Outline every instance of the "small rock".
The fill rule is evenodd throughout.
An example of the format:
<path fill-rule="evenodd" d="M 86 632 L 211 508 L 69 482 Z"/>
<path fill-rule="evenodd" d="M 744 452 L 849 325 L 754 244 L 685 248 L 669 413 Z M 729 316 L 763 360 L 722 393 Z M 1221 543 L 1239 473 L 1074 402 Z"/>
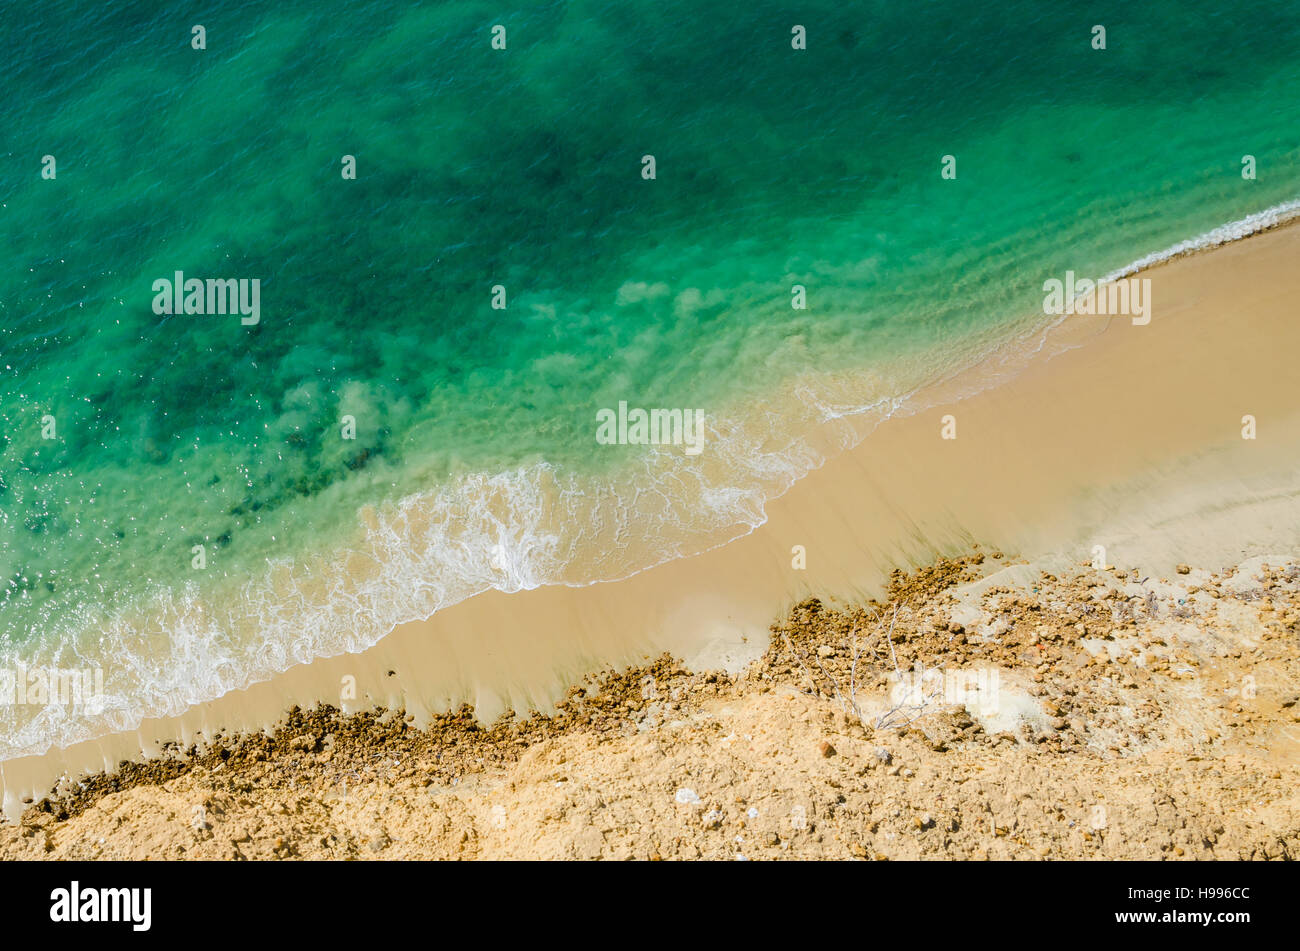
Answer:
<path fill-rule="evenodd" d="M 675 796 L 675 800 L 678 804 L 693 805 L 697 805 L 701 802 L 700 798 L 693 789 L 682 787 L 677 790 Z"/>

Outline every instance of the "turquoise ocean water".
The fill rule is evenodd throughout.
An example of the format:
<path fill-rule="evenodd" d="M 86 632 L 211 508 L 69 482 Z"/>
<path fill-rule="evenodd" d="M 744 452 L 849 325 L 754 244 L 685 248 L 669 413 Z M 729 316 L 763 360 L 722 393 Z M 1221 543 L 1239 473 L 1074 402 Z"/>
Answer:
<path fill-rule="evenodd" d="M 102 708 L 0 704 L 0 758 L 38 751 L 177 711 L 314 657 L 367 647 L 393 627 L 484 590 L 613 579 L 745 533 L 762 521 L 763 503 L 822 460 L 803 435 L 826 418 L 905 411 L 909 393 L 1034 327 L 1046 277 L 1097 276 L 1300 197 L 1300 8 L 1291 2 L 1003 3 L 682 2 L 432 3 L 180 3 L 55 0 L 0 7 L 5 60 L 0 142 L 0 667 L 102 668 Z M 619 405 L 703 409 L 708 421 L 705 451 L 597 444 L 595 413 Z M 260 323 L 245 327 L 236 315 L 155 314 L 153 282 L 180 271 L 188 277 L 260 279 Z M 792 49 L 792 26 L 806 27 L 807 49 Z M 940 177 L 942 156 L 956 157 L 956 179 Z M 807 309 L 791 307 L 794 284 L 807 288 Z M 356 180 L 341 176 L 342 156 L 356 156 Z M 206 28 L 206 50 L 191 48 L 193 25 Z M 1106 26 L 1106 49 L 1092 48 L 1093 25 Z M 1242 156 L 1255 156 L 1257 177 L 1242 178 Z"/>

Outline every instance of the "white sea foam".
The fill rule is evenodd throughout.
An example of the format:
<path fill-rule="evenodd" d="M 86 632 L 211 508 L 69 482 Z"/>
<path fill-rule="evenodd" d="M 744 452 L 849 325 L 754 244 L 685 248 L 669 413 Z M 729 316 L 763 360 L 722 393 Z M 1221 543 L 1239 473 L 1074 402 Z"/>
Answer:
<path fill-rule="evenodd" d="M 405 497 L 390 506 L 362 511 L 355 544 L 342 552 L 301 562 L 277 561 L 233 591 L 157 588 L 129 611 L 79 618 L 74 631 L 22 645 L 25 663 L 102 668 L 105 673 L 102 713 L 82 707 L 0 707 L 0 760 L 34 753 L 138 726 L 144 718 L 178 715 L 191 706 L 268 678 L 297 664 L 370 647 L 399 624 L 420 619 L 489 589 L 513 592 L 551 584 L 582 585 L 619 578 L 745 534 L 763 519 L 763 501 L 786 488 L 823 459 L 792 442 L 767 450 L 741 427 L 721 421 L 709 438 L 716 449 L 702 466 L 669 449 L 649 451 L 642 463 L 614 480 L 599 482 L 560 472 L 545 462 L 501 473 L 466 475 L 438 489 Z M 0 666 L 18 651 L 0 650 Z M 737 470 L 726 459 L 747 460 Z"/>
<path fill-rule="evenodd" d="M 1275 227 L 1300 217 L 1300 198 L 1276 205 L 1262 211 L 1222 225 L 1193 238 L 1181 242 L 1163 250 L 1144 256 L 1105 276 L 1103 280 L 1114 281 L 1155 265 L 1178 257 L 1227 244 Z"/>

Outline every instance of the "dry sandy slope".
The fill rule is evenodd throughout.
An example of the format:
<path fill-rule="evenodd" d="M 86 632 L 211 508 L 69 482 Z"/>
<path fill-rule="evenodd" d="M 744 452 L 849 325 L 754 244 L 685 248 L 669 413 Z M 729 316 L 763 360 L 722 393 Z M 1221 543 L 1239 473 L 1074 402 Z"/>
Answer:
<path fill-rule="evenodd" d="M 840 610 L 808 600 L 774 628 L 770 650 L 739 677 L 686 671 L 667 657 L 574 690 L 553 716 L 507 717 L 485 728 L 465 709 L 420 731 L 397 715 L 295 711 L 274 736 L 223 737 L 186 758 L 147 762 L 63 790 L 64 797 L 31 806 L 18 826 L 0 826 L 0 856 L 7 858 L 922 858 L 1293 858 L 1300 855 L 1300 704 L 1300 566 L 1258 558 L 1220 576 L 1197 570 L 1160 580 L 1080 567 L 1058 572 L 979 555 L 894 578 L 887 603 Z M 898 672 L 921 692 L 899 693 Z"/>

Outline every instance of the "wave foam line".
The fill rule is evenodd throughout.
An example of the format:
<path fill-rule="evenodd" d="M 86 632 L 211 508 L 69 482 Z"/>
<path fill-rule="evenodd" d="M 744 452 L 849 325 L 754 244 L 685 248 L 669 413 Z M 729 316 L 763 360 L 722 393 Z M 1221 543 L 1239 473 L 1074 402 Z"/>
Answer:
<path fill-rule="evenodd" d="M 1278 204 L 1262 211 L 1219 226 L 1193 238 L 1183 241 L 1163 250 L 1142 257 L 1107 275 L 1104 280 L 1116 280 L 1176 258 L 1228 244 L 1279 226 L 1300 217 L 1300 198 Z"/>

